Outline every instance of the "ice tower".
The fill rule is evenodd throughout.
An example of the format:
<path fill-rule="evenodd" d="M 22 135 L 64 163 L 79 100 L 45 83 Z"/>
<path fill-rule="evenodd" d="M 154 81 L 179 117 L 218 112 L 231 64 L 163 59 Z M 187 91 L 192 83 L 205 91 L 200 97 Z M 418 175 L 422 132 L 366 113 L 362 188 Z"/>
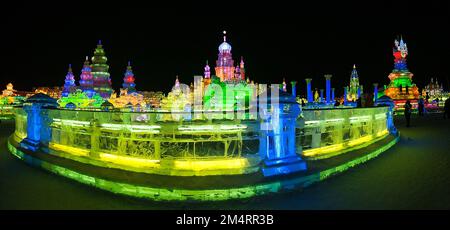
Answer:
<path fill-rule="evenodd" d="M 413 74 L 409 71 L 407 66 L 406 59 L 408 52 L 407 46 L 401 37 L 400 40 L 401 41 L 395 40 L 395 46 L 393 50 L 394 62 L 394 69 L 389 75 L 390 82 L 388 86 L 385 86 L 384 94 L 390 97 L 394 101 L 396 109 L 403 109 L 404 104 L 408 99 L 412 103 L 413 107 L 417 107 L 417 101 L 419 97 L 419 93 L 418 88 L 412 81 Z"/>
<path fill-rule="evenodd" d="M 94 56 L 92 58 L 92 72 L 93 78 L 94 90 L 101 95 L 101 97 L 105 99 L 109 99 L 112 93 L 111 81 L 109 71 L 108 73 L 109 68 L 103 47 L 100 40 L 94 52 Z"/>

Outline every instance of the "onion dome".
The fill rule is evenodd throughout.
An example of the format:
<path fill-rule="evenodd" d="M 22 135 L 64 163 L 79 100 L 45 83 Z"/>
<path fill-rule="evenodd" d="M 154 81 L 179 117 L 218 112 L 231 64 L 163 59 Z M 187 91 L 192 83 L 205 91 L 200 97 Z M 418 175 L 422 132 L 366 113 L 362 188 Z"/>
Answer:
<path fill-rule="evenodd" d="M 224 40 L 219 47 L 219 52 L 222 53 L 227 52 L 231 52 L 232 47 L 231 46 L 230 44 L 226 42 L 226 31 L 223 31 L 224 36 L 223 38 Z"/>

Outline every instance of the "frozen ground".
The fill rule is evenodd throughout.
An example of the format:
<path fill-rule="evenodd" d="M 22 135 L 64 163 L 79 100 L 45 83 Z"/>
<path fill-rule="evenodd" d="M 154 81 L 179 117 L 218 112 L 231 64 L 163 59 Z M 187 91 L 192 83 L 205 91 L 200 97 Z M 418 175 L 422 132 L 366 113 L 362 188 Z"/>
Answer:
<path fill-rule="evenodd" d="M 401 117 L 395 122 L 401 133 L 401 141 L 395 146 L 377 158 L 335 177 L 310 187 L 302 191 L 255 198 L 250 200 L 200 204 L 170 203 L 161 203 L 142 200 L 116 195 L 87 186 L 78 183 L 27 165 L 9 154 L 6 147 L 6 138 L 12 133 L 14 126 L 12 122 L 3 121 L 0 125 L 0 209 L 443 209 L 450 209 L 450 120 L 443 120 L 441 114 L 430 114 L 429 117 L 412 117 L 412 127 L 406 128 Z"/>

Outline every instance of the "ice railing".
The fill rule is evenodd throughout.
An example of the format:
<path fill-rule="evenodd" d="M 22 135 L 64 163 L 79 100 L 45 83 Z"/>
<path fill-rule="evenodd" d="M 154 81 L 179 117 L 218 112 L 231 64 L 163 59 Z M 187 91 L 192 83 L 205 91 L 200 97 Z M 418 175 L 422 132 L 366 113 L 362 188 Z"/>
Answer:
<path fill-rule="evenodd" d="M 177 112 L 180 117 L 184 116 L 190 119 L 168 119 L 170 113 L 158 112 L 122 112 L 112 111 L 108 112 L 76 110 L 44 109 L 44 113 L 48 114 L 51 122 L 43 125 L 51 126 L 51 139 L 49 143 L 50 148 L 67 151 L 76 154 L 88 156 L 103 153 L 149 159 L 183 158 L 237 157 L 257 154 L 259 150 L 259 120 L 251 119 L 207 119 L 206 115 L 193 119 L 193 113 Z M 296 141 L 297 153 L 310 157 L 325 155 L 370 142 L 386 135 L 388 131 L 389 107 L 372 107 L 370 108 L 348 108 L 303 110 L 304 127 L 296 129 L 297 135 Z M 27 114 L 22 108 L 15 108 L 16 128 L 15 133 L 21 140 L 27 136 Z M 226 113 L 222 112 L 224 118 Z"/>
<path fill-rule="evenodd" d="M 19 139 L 23 139 L 27 137 L 27 113 L 21 107 L 17 107 L 15 108 L 14 109 L 15 127 L 15 134 Z"/>
<path fill-rule="evenodd" d="M 12 105 L 0 105 L 0 119 L 3 118 L 9 117 L 13 116 L 14 112 L 13 107 Z"/>
<path fill-rule="evenodd" d="M 297 131 L 297 144 L 302 147 L 304 156 L 313 157 L 318 157 L 332 153 L 338 153 L 343 150 L 348 149 L 361 144 L 369 143 L 388 134 L 388 124 L 387 119 L 390 119 L 389 111 L 389 107 L 372 107 L 368 108 L 348 108 L 326 109 L 303 110 L 303 115 L 305 123 L 304 128 Z"/>
<path fill-rule="evenodd" d="M 253 155 L 258 152 L 258 132 L 257 127 L 259 123 L 248 115 L 242 119 L 233 119 L 229 112 L 214 112 L 210 114 L 197 114 L 193 112 L 179 112 L 175 113 L 155 112 L 125 112 L 109 111 L 111 112 L 53 109 L 47 109 L 49 118 L 51 118 L 51 140 L 48 145 L 52 148 L 82 155 L 94 155 L 103 153 L 157 160 L 167 158 L 194 158 L 217 157 L 241 157 L 249 154 Z M 206 119 L 211 115 L 216 118 L 222 117 L 222 119 Z"/>

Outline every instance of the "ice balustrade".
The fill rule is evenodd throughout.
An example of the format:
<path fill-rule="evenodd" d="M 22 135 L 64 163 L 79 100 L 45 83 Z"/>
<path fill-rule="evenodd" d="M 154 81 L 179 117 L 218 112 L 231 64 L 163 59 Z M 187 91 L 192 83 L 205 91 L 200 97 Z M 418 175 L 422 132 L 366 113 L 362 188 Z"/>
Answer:
<path fill-rule="evenodd" d="M 12 117 L 14 113 L 13 112 L 13 106 L 7 105 L 0 105 L 0 119 L 4 118 L 8 118 Z"/>
<path fill-rule="evenodd" d="M 27 114 L 24 109 L 20 108 L 14 108 L 15 120 L 15 137 L 16 135 L 19 139 L 23 139 L 27 137 Z"/>
<path fill-rule="evenodd" d="M 255 156 L 259 150 L 260 121 L 253 119 L 208 119 L 209 114 L 197 115 L 181 112 L 174 115 L 184 116 L 186 119 L 173 119 L 172 114 L 161 112 L 111 112 L 53 109 L 44 109 L 50 118 L 51 136 L 49 147 L 53 149 L 67 151 L 74 154 L 97 157 L 99 153 L 107 153 L 113 155 L 121 155 L 154 160 L 172 158 L 239 157 L 250 155 Z M 297 153 L 309 157 L 314 157 L 338 152 L 361 144 L 368 143 L 387 134 L 390 116 L 389 107 L 374 107 L 370 108 L 303 109 L 302 116 L 305 124 L 303 128 L 296 128 L 296 143 Z M 22 108 L 16 108 L 16 136 L 23 140 L 27 135 L 27 114 Z"/>
<path fill-rule="evenodd" d="M 303 155 L 309 157 L 315 157 L 326 156 L 331 153 L 338 153 L 350 149 L 355 146 L 368 143 L 389 134 L 388 125 L 390 124 L 387 120 L 392 118 L 389 112 L 389 107 L 372 107 L 370 108 L 351 108 L 303 110 L 303 115 L 305 122 L 305 127 L 301 130 L 297 130 L 297 139 L 298 143 L 303 149 Z"/>
<path fill-rule="evenodd" d="M 128 112 L 102 112 L 50 109 L 49 114 L 53 121 L 50 125 L 52 129 L 50 147 L 64 150 L 70 148 L 71 152 L 78 152 L 85 155 L 97 156 L 99 152 L 117 155 L 124 155 L 157 160 L 167 158 L 190 158 L 215 157 L 240 157 L 247 154 L 256 154 L 258 150 L 258 138 L 257 121 L 250 119 L 245 120 L 235 119 L 207 120 L 205 116 L 192 113 L 179 112 L 174 114 L 174 120 L 171 113 L 157 112 L 144 113 Z M 175 118 L 178 116 L 184 117 L 184 119 Z M 191 118 L 197 116 L 196 120 Z"/>

